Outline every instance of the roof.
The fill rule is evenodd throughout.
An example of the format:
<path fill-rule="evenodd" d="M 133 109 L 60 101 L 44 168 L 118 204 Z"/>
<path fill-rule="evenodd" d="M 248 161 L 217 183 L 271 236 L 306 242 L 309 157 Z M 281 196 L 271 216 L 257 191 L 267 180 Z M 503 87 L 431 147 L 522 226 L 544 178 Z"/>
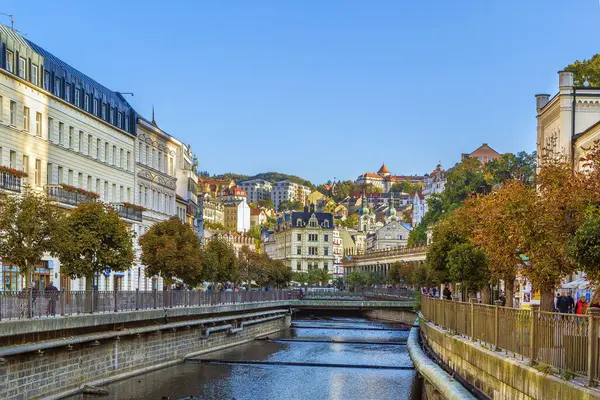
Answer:
<path fill-rule="evenodd" d="M 378 172 L 378 173 L 382 174 L 380 173 L 388 173 L 388 174 L 390 173 L 388 169 L 385 165 L 384 162 Z"/>
<path fill-rule="evenodd" d="M 250 215 L 253 216 L 259 215 L 265 212 L 261 209 L 257 208 L 250 208 Z"/>
<path fill-rule="evenodd" d="M 360 176 L 360 177 L 376 179 L 382 180 L 383 179 L 380 175 L 373 173 L 366 173 Z"/>
<path fill-rule="evenodd" d="M 292 212 L 291 217 L 292 227 L 298 227 L 297 224 L 298 219 L 301 219 L 303 223 L 303 227 L 307 226 L 309 221 L 313 215 L 316 217 L 318 222 L 321 227 L 325 227 L 323 225 L 324 220 L 329 222 L 329 228 L 332 229 L 334 228 L 333 217 L 331 213 L 314 212 Z"/>

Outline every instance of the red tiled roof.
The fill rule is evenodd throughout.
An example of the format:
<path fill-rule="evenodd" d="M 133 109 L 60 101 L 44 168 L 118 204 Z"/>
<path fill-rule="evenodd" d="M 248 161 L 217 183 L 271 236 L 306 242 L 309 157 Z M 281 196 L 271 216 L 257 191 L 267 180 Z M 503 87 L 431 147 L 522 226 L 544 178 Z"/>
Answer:
<path fill-rule="evenodd" d="M 256 208 L 250 208 L 250 213 L 251 217 L 253 215 L 260 215 L 263 211 L 263 210 Z"/>
<path fill-rule="evenodd" d="M 370 178 L 379 179 L 383 179 L 380 175 L 372 173 L 366 173 L 362 175 L 363 177 Z"/>
<path fill-rule="evenodd" d="M 378 172 L 378 173 L 382 174 L 380 173 L 389 173 L 389 171 L 387 167 L 386 167 L 384 163 L 383 163 L 381 167 Z"/>

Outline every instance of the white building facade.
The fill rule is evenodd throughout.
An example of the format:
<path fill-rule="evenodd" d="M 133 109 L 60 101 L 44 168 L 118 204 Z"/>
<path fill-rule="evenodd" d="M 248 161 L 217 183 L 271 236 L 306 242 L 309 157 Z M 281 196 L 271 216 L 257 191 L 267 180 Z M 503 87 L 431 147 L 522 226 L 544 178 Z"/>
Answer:
<path fill-rule="evenodd" d="M 246 181 L 238 184 L 239 187 L 244 190 L 247 194 L 247 199 L 248 203 L 255 203 L 262 200 L 270 199 L 272 191 L 272 184 L 266 180 L 260 179 L 253 179 L 255 180 Z"/>

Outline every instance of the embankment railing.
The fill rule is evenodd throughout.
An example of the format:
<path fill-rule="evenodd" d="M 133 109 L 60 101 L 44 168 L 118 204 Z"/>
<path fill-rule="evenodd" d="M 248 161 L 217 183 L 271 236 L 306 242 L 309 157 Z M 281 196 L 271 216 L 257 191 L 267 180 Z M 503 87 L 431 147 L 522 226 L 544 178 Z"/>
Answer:
<path fill-rule="evenodd" d="M 563 374 L 587 377 L 589 384 L 594 386 L 600 379 L 599 334 L 600 316 L 592 314 L 581 315 L 557 313 L 539 311 L 538 305 L 529 310 L 424 297 L 421 300 L 421 311 L 426 320 L 462 336 L 470 338 L 493 350 L 503 350 L 516 357 L 529 360 L 532 365 L 540 364 L 549 366 Z"/>

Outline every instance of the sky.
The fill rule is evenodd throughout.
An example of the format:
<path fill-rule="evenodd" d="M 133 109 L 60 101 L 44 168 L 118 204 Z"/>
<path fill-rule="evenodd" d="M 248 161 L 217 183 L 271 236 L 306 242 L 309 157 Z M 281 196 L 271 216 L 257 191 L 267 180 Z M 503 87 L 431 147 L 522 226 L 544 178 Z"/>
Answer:
<path fill-rule="evenodd" d="M 135 93 L 127 99 L 138 112 L 149 118 L 154 105 L 156 122 L 163 130 L 191 145 L 199 160 L 199 169 L 215 174 L 232 172 L 250 175 L 271 171 L 294 174 L 318 183 L 336 179 L 353 179 L 365 172 L 376 172 L 384 161 L 393 174 L 404 175 L 429 173 L 439 161 L 447 169 L 460 160 L 461 153 L 469 153 L 485 142 L 500 153 L 536 150 L 535 93 L 557 93 L 558 71 L 576 59 L 589 58 L 600 51 L 600 6 L 598 0 L 454 0 L 376 0 L 171 1 L 139 0 L 69 1 L 1 0 L 0 13 L 14 14 L 15 28 L 31 40 L 114 91 Z M 0 22 L 9 25 L 9 18 L 0 14 Z"/>

